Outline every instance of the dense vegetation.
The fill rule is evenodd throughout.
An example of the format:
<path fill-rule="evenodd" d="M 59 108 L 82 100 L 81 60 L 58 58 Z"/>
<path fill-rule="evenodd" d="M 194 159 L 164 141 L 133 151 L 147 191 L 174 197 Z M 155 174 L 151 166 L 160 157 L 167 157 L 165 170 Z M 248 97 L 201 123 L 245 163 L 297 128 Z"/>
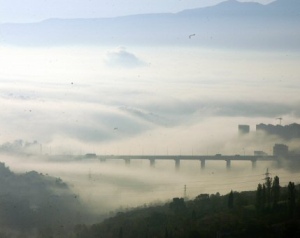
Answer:
<path fill-rule="evenodd" d="M 210 195 L 206 194 L 201 194 L 193 200 L 186 201 L 182 198 L 173 198 L 173 200 L 163 205 L 148 207 L 142 207 L 134 209 L 125 213 L 121 212 L 114 217 L 108 219 L 101 223 L 90 226 L 81 225 L 77 225 L 74 231 L 74 237 L 79 238 L 132 238 L 136 237 L 179 238 L 216 237 L 300 237 L 300 202 L 299 189 L 294 183 L 290 182 L 287 187 L 280 187 L 279 178 L 276 176 L 273 180 L 268 176 L 264 184 L 259 184 L 256 191 L 234 192 L 232 191 L 228 194 L 221 197 L 219 193 Z"/>
<path fill-rule="evenodd" d="M 14 174 L 4 163 L 0 163 L 0 238 L 13 237 L 20 237 L 24 238 L 29 237 L 39 237 L 43 238 L 50 237 L 64 237 L 72 231 L 75 224 L 81 223 L 86 219 L 85 210 L 82 204 L 78 201 L 78 196 L 72 193 L 67 184 L 62 181 L 61 179 L 38 173 L 34 171 L 28 172 L 24 174 Z"/>
<path fill-rule="evenodd" d="M 285 187 L 280 186 L 279 177 L 270 178 L 267 172 L 264 184 L 258 184 L 256 191 L 235 192 L 231 191 L 226 195 L 214 194 L 200 194 L 193 201 L 182 198 L 175 198 L 164 204 L 134 208 L 124 212 L 119 212 L 113 217 L 109 218 L 98 224 L 88 226 L 91 216 L 81 203 L 78 198 L 61 179 L 38 173 L 33 171 L 23 174 L 16 174 L 10 171 L 4 164 L 0 162 L 0 237 L 7 238 L 32 237 L 43 238 L 136 238 L 186 238 L 209 237 L 300 237 L 300 186 L 291 182 Z"/>

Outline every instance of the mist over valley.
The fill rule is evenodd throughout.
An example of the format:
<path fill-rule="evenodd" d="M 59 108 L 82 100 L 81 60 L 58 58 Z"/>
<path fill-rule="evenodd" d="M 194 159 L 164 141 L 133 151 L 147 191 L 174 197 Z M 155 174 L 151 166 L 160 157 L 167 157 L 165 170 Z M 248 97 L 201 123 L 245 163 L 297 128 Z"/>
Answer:
<path fill-rule="evenodd" d="M 48 222 L 57 232 L 55 237 L 62 237 L 77 224 L 92 224 L 135 207 L 143 207 L 170 202 L 176 197 L 191 201 L 200 194 L 226 195 L 231 191 L 254 191 L 259 183 L 264 183 L 267 168 L 272 177 L 279 176 L 281 185 L 285 186 L 291 181 L 299 184 L 300 136 L 296 128 L 290 136 L 256 130 L 259 123 L 279 128 L 300 123 L 299 77 L 300 73 L 299 36 L 299 2 L 292 0 L 279 0 L 264 4 L 230 0 L 213 6 L 168 13 L 141 14 L 107 18 L 48 19 L 40 22 L 24 23 L 0 23 L 0 161 L 6 164 L 0 164 L 0 204 L 10 204 L 7 209 L 0 210 L 0 223 L 12 236 L 15 229 L 18 235 L 26 225 L 28 237 L 43 237 L 42 232 Z M 287 145 L 289 156 L 294 159 L 281 158 L 277 161 L 263 160 L 251 161 L 232 160 L 229 168 L 224 156 L 230 156 L 234 159 L 257 154 L 273 157 L 275 144 Z M 14 213 L 14 205 L 22 201 L 22 207 L 34 221 L 29 225 L 16 218 L 20 212 Z M 220 160 L 206 160 L 204 167 L 201 160 L 180 160 L 180 167 L 174 158 L 199 155 L 220 158 Z M 130 163 L 124 159 L 119 159 L 121 155 L 132 156 L 167 156 L 168 160 L 130 159 Z M 249 125 L 249 132 L 240 135 L 238 125 Z M 37 222 L 42 214 L 50 214 L 44 224 Z M 48 197 L 55 197 L 56 202 L 48 206 Z M 65 217 L 53 210 L 57 209 L 65 213 Z M 66 225 L 65 230 L 56 228 L 61 224 Z M 57 222 L 52 212 L 63 220 Z M 69 216 L 74 220 L 68 224 Z"/>

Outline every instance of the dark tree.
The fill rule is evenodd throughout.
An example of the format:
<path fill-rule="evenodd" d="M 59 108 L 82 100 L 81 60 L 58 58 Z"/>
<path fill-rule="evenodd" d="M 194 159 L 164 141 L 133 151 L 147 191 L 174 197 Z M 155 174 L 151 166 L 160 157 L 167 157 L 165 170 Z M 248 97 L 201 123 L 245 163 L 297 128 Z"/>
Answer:
<path fill-rule="evenodd" d="M 195 209 L 193 209 L 192 212 L 192 220 L 196 220 L 197 216 Z"/>
<path fill-rule="evenodd" d="M 228 208 L 231 209 L 233 208 L 234 201 L 234 197 L 232 189 L 230 193 L 229 192 L 228 203 Z"/>
<path fill-rule="evenodd" d="M 293 182 L 289 182 L 288 187 L 288 205 L 289 215 L 291 218 L 294 217 L 295 212 L 296 198 L 296 193 L 295 184 Z"/>
<path fill-rule="evenodd" d="M 263 188 L 261 184 L 258 184 L 257 190 L 256 193 L 256 209 L 259 211 L 261 211 L 263 207 Z"/>
<path fill-rule="evenodd" d="M 277 176 L 276 175 L 273 181 L 272 190 L 273 206 L 273 208 L 277 207 L 280 195 L 280 188 L 279 177 Z"/>
<path fill-rule="evenodd" d="M 119 231 L 119 238 L 123 238 L 123 228 L 121 227 Z"/>
<path fill-rule="evenodd" d="M 270 208 L 271 202 L 271 194 L 272 178 L 268 176 L 265 178 L 266 182 L 265 180 L 266 194 L 266 203 L 268 208 Z"/>
<path fill-rule="evenodd" d="M 189 236 L 187 237 L 192 238 L 200 238 L 201 237 L 199 232 L 196 230 L 192 230 L 189 232 Z"/>
<path fill-rule="evenodd" d="M 266 209 L 265 208 L 266 202 L 266 188 L 265 184 L 263 184 L 262 189 L 262 210 Z"/>
<path fill-rule="evenodd" d="M 169 235 L 167 227 L 165 230 L 165 238 L 169 238 Z"/>
<path fill-rule="evenodd" d="M 186 210 L 186 206 L 183 198 L 173 198 L 173 200 L 169 205 L 170 209 L 176 212 L 181 212 Z"/>

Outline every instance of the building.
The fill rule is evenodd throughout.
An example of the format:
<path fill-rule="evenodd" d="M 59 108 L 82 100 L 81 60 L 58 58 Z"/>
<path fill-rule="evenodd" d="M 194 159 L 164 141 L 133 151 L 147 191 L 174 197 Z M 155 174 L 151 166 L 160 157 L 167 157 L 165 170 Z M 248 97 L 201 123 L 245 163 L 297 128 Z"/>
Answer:
<path fill-rule="evenodd" d="M 287 140 L 293 139 L 300 138 L 300 124 L 293 123 L 293 124 L 283 126 L 281 125 L 264 124 L 262 123 L 257 125 L 256 126 L 256 131 L 259 132 L 263 132 L 270 135 L 274 135 L 280 137 L 284 139 L 289 139 Z"/>
<path fill-rule="evenodd" d="M 238 130 L 240 135 L 248 134 L 250 131 L 250 126 L 248 125 L 238 125 Z"/>
<path fill-rule="evenodd" d="M 275 144 L 273 148 L 273 155 L 276 156 L 283 157 L 287 157 L 288 155 L 288 146 L 283 144 Z"/>

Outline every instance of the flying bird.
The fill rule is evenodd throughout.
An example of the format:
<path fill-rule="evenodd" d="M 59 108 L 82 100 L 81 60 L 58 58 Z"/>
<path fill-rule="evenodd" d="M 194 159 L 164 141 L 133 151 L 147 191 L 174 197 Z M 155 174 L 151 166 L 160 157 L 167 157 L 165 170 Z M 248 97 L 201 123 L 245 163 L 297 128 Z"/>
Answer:
<path fill-rule="evenodd" d="M 190 36 L 189 34 L 189 39 L 190 39 L 197 34 L 191 34 Z"/>

